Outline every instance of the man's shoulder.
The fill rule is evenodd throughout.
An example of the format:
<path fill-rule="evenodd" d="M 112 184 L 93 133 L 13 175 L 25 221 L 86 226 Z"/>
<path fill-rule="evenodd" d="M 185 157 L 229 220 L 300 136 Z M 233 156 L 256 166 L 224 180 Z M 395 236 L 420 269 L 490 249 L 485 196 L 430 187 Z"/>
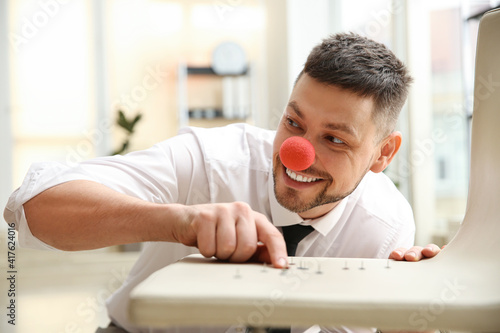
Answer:
<path fill-rule="evenodd" d="M 349 214 L 346 218 L 350 220 L 349 227 L 351 230 L 355 230 L 355 235 L 360 243 L 364 245 L 360 252 L 352 252 L 350 255 L 374 257 L 379 258 L 387 258 L 392 250 L 398 247 L 410 247 L 413 243 L 415 230 L 415 226 L 412 208 L 407 200 L 389 178 L 384 173 L 375 173 L 369 172 L 349 198 L 348 205 L 350 205 Z"/>
<path fill-rule="evenodd" d="M 196 138 L 203 153 L 207 159 L 215 161 L 230 161 L 246 165 L 251 162 L 254 167 L 267 169 L 271 160 L 273 142 L 275 135 L 275 131 L 264 129 L 251 125 L 243 123 L 236 123 L 227 126 L 211 128 L 188 127 L 181 130 L 178 134 L 185 134 L 190 133 Z"/>
<path fill-rule="evenodd" d="M 239 144 L 258 143 L 263 142 L 268 143 L 274 141 L 275 131 L 261 128 L 244 123 L 235 123 L 229 125 L 218 127 L 209 128 L 195 127 L 187 127 L 183 128 L 178 132 L 181 134 L 191 133 L 196 137 L 203 139 L 203 142 L 208 143 L 219 143 L 223 145 Z"/>
<path fill-rule="evenodd" d="M 413 212 L 411 206 L 408 201 L 388 176 L 383 173 L 378 173 L 368 172 L 354 193 L 354 197 L 357 206 L 371 216 L 392 225 L 411 221 L 413 224 Z"/>

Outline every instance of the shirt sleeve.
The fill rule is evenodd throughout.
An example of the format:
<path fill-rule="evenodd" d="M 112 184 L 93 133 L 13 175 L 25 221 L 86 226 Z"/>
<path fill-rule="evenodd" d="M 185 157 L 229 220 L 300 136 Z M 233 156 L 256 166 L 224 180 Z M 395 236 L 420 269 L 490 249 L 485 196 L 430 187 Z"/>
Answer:
<path fill-rule="evenodd" d="M 4 217 L 8 224 L 14 223 L 16 229 L 19 233 L 19 241 L 21 246 L 39 249 L 55 249 L 32 235 L 24 213 L 23 204 L 42 192 L 54 186 L 73 180 L 88 180 L 102 184 L 116 191 L 151 202 L 160 203 L 187 202 L 193 194 L 199 197 L 209 197 L 205 186 L 207 177 L 202 153 L 196 138 L 192 133 L 185 133 L 158 144 L 149 149 L 128 154 L 124 156 L 118 155 L 93 159 L 72 166 L 56 162 L 46 162 L 33 164 L 28 171 L 21 186 L 11 194 L 4 211 Z"/>

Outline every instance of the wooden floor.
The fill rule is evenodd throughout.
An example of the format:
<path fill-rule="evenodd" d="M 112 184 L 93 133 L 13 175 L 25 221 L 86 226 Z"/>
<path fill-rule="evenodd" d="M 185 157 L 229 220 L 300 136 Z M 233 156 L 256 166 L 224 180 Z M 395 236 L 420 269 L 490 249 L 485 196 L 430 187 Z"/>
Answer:
<path fill-rule="evenodd" d="M 12 326 L 7 323 L 5 310 L 1 312 L 0 332 L 11 333 L 65 333 L 69 332 L 88 333 L 93 333 L 99 325 L 107 325 L 108 320 L 105 304 L 106 298 L 121 285 L 138 257 L 138 252 L 120 252 L 105 250 L 78 252 L 62 252 L 40 251 L 16 248 L 16 255 L 16 325 Z M 2 281 L 1 287 L 2 301 L 1 309 L 6 309 L 3 304 L 7 304 L 10 299 L 6 297 L 8 286 Z M 0 271 L 6 272 L 7 257 L 0 265 Z M 2 273 L 2 280 L 7 280 Z"/>

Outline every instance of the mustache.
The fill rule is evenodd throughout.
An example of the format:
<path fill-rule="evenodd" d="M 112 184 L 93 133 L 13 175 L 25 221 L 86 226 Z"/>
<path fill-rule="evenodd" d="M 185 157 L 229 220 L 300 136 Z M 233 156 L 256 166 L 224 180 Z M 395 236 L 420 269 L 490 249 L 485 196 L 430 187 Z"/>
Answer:
<path fill-rule="evenodd" d="M 313 177 L 317 178 L 321 178 L 325 180 L 333 181 L 331 175 L 326 172 L 317 169 L 313 166 L 310 166 L 310 167 L 304 170 L 300 170 L 300 172 L 305 173 Z M 279 156 L 279 154 L 276 154 L 274 159 L 275 161 L 275 165 L 281 164 L 285 168 L 286 168 L 283 164 Z M 297 171 L 299 170 L 294 170 Z"/>

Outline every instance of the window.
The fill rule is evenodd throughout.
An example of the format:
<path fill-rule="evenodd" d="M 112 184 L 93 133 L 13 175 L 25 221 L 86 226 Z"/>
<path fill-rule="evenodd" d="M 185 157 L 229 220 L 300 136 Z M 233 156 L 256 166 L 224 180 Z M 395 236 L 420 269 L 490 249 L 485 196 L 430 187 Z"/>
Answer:
<path fill-rule="evenodd" d="M 13 147 L 13 185 L 19 186 L 30 164 L 35 161 L 54 160 L 65 162 L 72 158 L 85 159 L 95 154 L 92 142 L 85 144 L 85 133 L 91 125 L 94 115 L 90 110 L 95 110 L 91 87 L 92 75 L 91 43 L 87 1 L 77 0 L 69 2 L 46 2 L 20 1 L 12 2 L 8 37 L 10 42 L 12 125 Z"/>

